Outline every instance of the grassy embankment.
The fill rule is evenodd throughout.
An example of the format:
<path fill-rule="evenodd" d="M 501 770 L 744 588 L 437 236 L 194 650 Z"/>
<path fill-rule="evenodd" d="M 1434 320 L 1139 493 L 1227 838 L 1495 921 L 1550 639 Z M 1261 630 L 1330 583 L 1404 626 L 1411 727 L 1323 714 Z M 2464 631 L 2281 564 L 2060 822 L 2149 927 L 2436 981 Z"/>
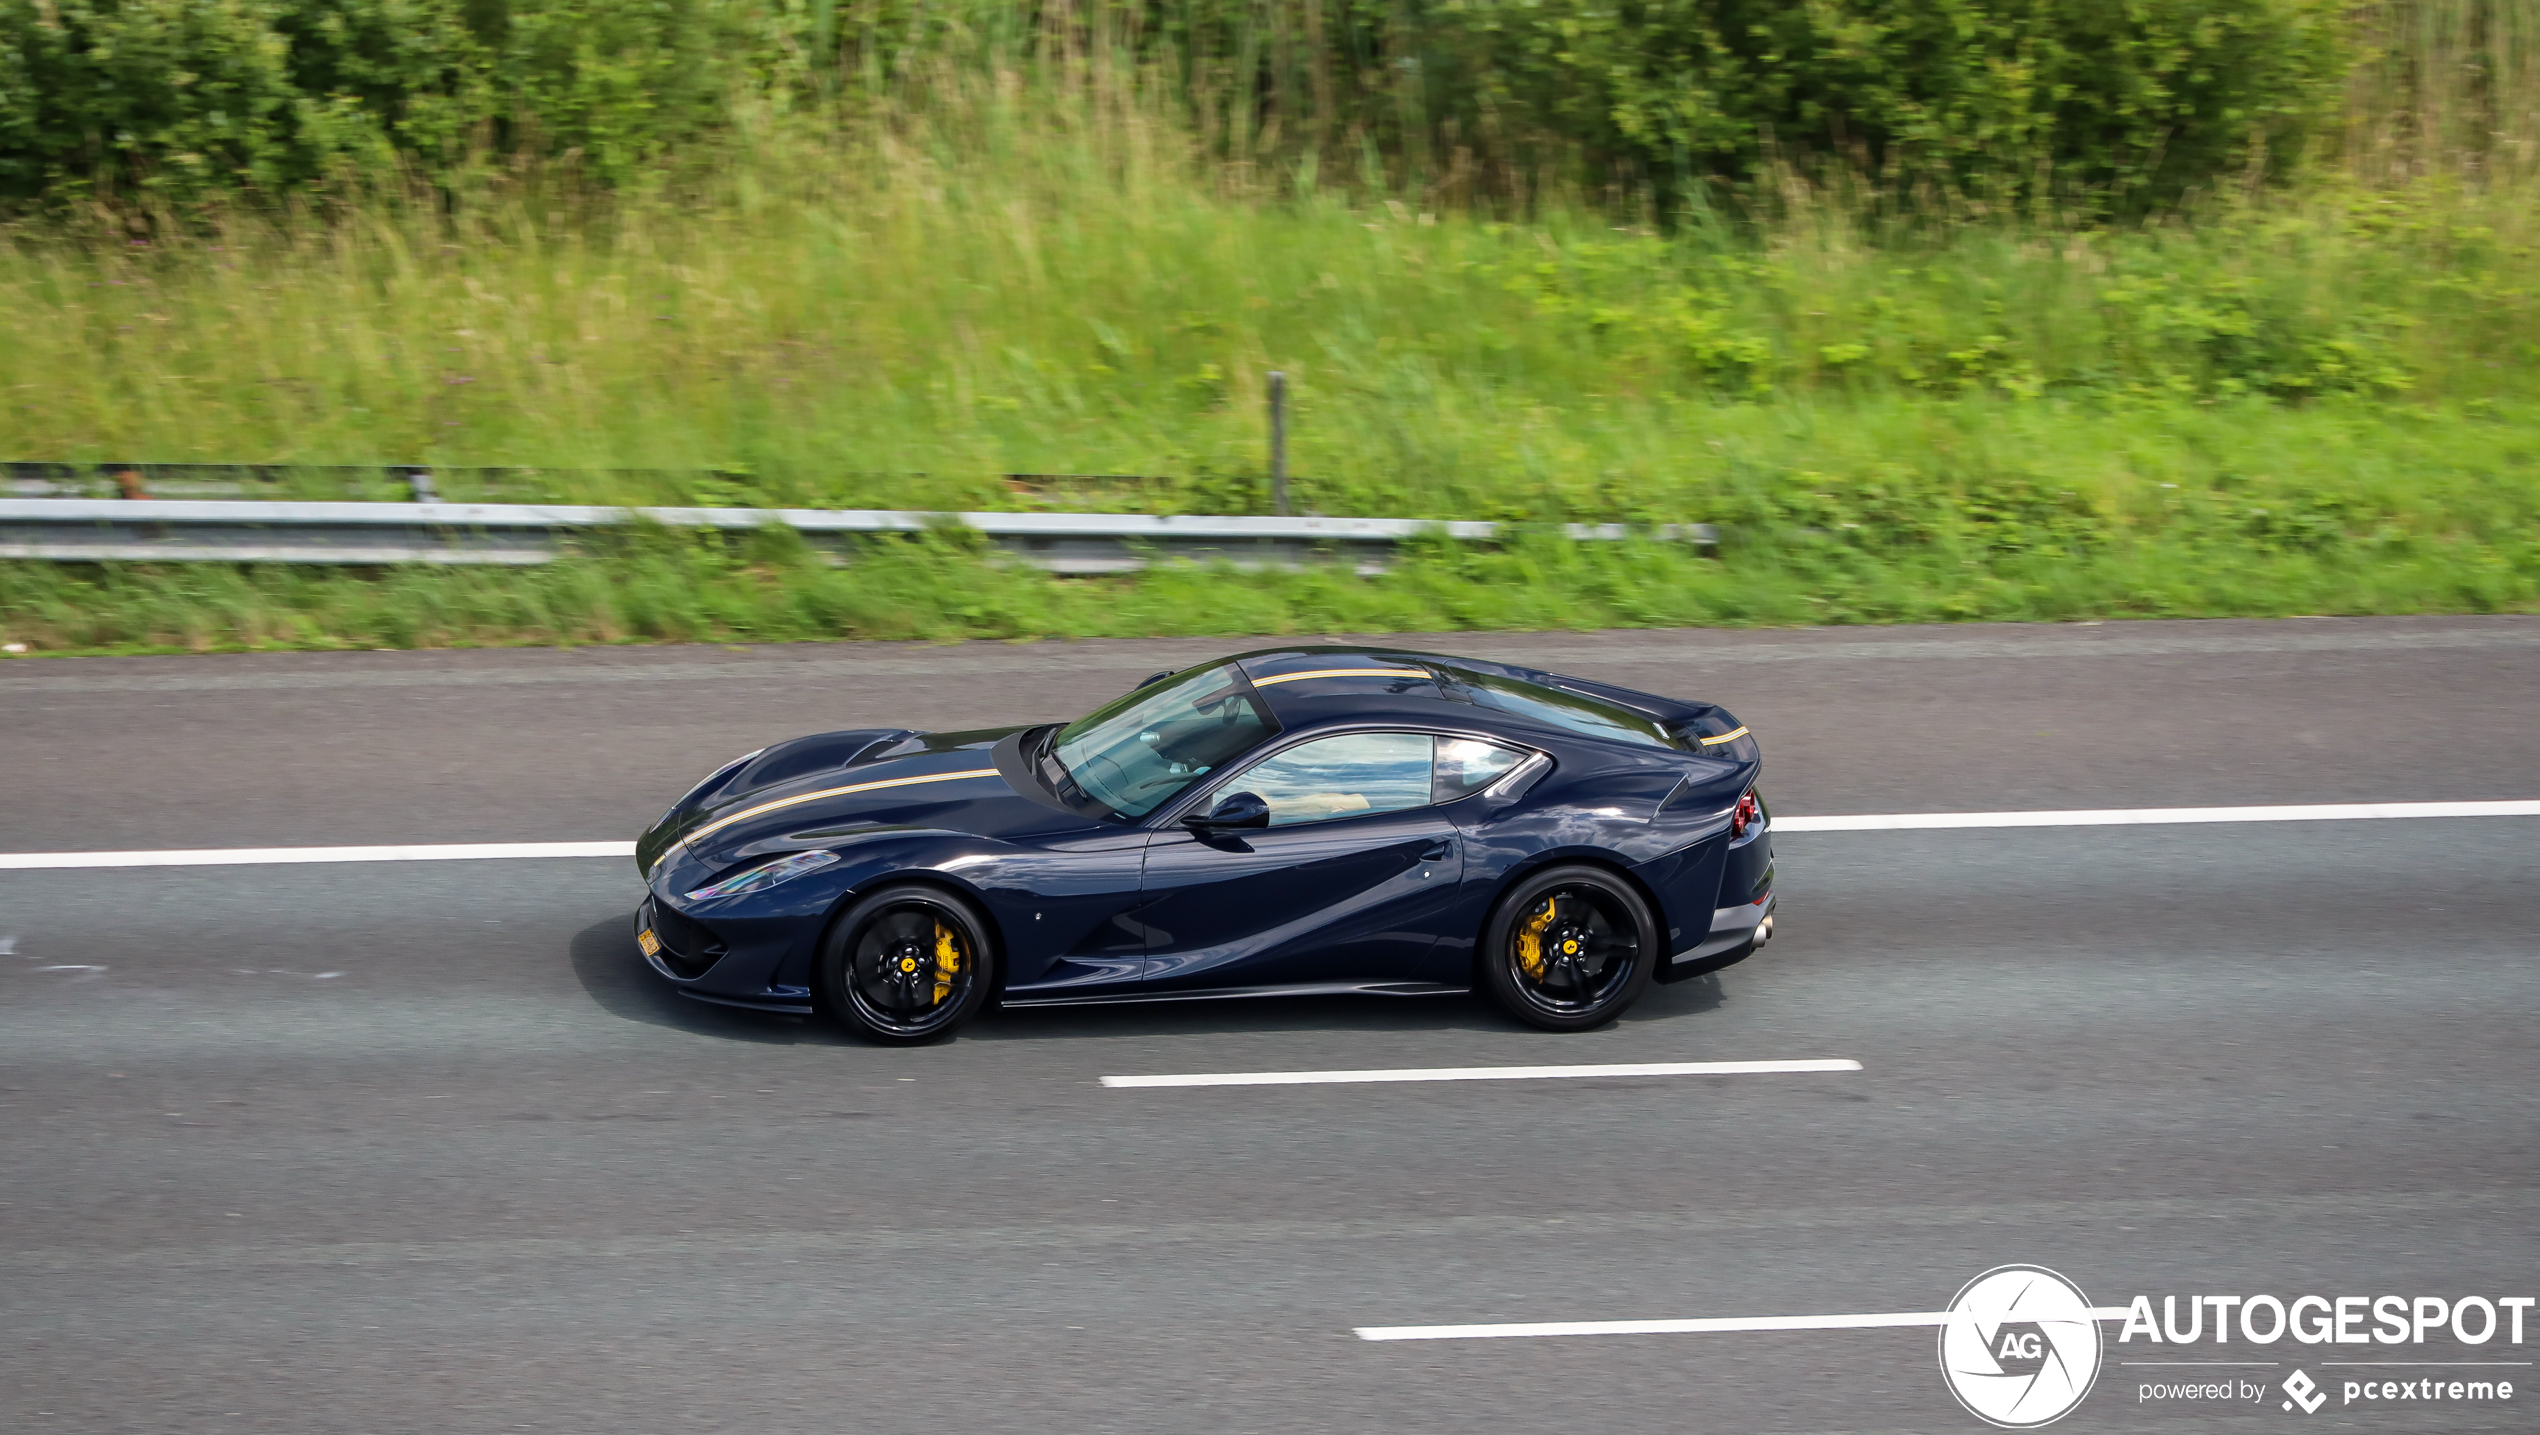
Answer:
<path fill-rule="evenodd" d="M 532 572 L 0 566 L 0 636 L 45 651 L 1894 621 L 2529 609 L 2540 603 L 2540 209 L 2521 185 L 2345 187 L 2204 202 L 2187 217 L 2122 231 L 1963 215 L 1873 237 L 1841 201 L 1796 201 L 1768 223 L 1658 237 L 1572 205 L 1516 225 L 1325 193 L 1255 194 L 1151 116 L 972 115 L 958 137 L 775 151 L 735 163 L 712 194 L 616 201 L 575 218 L 520 199 L 450 225 L 379 209 L 325 226 L 246 223 L 205 238 L 107 250 L 29 231 L 0 247 L 0 445 L 13 457 L 727 470 L 730 480 L 560 474 L 487 497 L 893 506 L 1265 511 L 1262 374 L 1290 373 L 1297 500 L 1325 514 L 1718 522 L 1730 538 L 1717 560 L 1654 544 L 1427 549 L 1382 578 L 1166 570 L 1118 580 L 1055 580 L 932 540 L 885 544 L 835 570 L 770 537 L 718 542 L 654 535 Z M 1017 492 L 1005 471 L 1167 475 L 1084 490 Z"/>

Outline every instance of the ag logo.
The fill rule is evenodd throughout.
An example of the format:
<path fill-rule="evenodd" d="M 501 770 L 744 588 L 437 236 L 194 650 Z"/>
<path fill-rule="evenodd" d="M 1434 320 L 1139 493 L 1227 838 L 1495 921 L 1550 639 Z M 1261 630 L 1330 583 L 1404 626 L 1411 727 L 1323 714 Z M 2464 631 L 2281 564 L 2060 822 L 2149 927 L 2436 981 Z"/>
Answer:
<path fill-rule="evenodd" d="M 2003 1266 L 1982 1274 L 1960 1291 L 1951 1304 L 1939 1340 L 1939 1361 L 1952 1393 L 1968 1411 L 1988 1423 L 2007 1428 L 2033 1428 L 2049 1424 L 2075 1409 L 2090 1391 L 2102 1363 L 2101 1333 L 2088 1301 L 2077 1287 L 2052 1271 L 2030 1266 Z"/>
<path fill-rule="evenodd" d="M 2047 1363 L 2047 1347 L 2043 1326 L 2033 1321 L 2003 1323 L 1989 1342 L 1995 1360 L 2005 1375 L 2033 1376 L 2043 1370 Z"/>

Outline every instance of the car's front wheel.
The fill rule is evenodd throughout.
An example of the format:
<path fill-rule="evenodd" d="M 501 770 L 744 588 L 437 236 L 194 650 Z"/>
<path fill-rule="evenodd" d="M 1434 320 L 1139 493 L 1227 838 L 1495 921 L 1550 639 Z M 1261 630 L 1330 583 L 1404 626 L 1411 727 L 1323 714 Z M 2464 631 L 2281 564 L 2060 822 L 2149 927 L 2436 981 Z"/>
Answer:
<path fill-rule="evenodd" d="M 976 1013 L 989 995 L 991 954 L 984 921 L 972 905 L 957 895 L 930 886 L 907 884 L 880 888 L 861 899 L 834 923 L 824 939 L 816 975 L 822 1006 L 850 1031 L 883 1044 L 915 1045 L 943 1038 Z"/>
<path fill-rule="evenodd" d="M 1501 1006 L 1520 1020 L 1551 1031 L 1582 1031 L 1612 1021 L 1640 997 L 1650 983 L 1660 948 L 1657 925 L 1644 899 L 1627 883 L 1606 869 L 1584 866 L 1551 868 L 1522 880 L 1504 896 L 1486 925 L 1482 949 L 1483 985 Z"/>

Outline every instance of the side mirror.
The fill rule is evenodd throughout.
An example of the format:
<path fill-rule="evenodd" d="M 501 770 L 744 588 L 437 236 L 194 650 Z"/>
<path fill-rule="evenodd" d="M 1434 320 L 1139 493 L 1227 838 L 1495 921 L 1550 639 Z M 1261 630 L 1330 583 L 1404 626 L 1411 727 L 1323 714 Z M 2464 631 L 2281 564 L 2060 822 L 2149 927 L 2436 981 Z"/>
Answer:
<path fill-rule="evenodd" d="M 1221 800 L 1207 814 L 1193 813 L 1183 819 L 1185 824 L 1196 830 L 1206 831 L 1268 827 L 1270 814 L 1266 801 L 1257 794 L 1247 791 L 1230 794 Z"/>

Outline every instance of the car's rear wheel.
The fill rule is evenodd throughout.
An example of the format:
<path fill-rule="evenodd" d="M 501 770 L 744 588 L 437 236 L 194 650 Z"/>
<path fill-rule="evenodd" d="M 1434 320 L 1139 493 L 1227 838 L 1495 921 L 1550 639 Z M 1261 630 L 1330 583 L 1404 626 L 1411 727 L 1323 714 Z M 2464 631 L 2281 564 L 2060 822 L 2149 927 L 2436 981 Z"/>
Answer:
<path fill-rule="evenodd" d="M 914 1045 L 943 1038 L 976 1013 L 989 994 L 992 958 L 984 921 L 968 901 L 935 887 L 911 884 L 882 888 L 861 899 L 833 924 L 823 942 L 817 976 L 821 1005 L 848 1030 L 882 1044 Z"/>
<path fill-rule="evenodd" d="M 1553 867 L 1521 881 L 1503 897 L 1485 928 L 1482 955 L 1484 986 L 1501 1006 L 1522 1021 L 1553 1031 L 1584 1031 L 1613 1020 L 1639 998 L 1649 985 L 1660 947 L 1655 920 L 1638 892 L 1615 874 L 1594 866 Z"/>

